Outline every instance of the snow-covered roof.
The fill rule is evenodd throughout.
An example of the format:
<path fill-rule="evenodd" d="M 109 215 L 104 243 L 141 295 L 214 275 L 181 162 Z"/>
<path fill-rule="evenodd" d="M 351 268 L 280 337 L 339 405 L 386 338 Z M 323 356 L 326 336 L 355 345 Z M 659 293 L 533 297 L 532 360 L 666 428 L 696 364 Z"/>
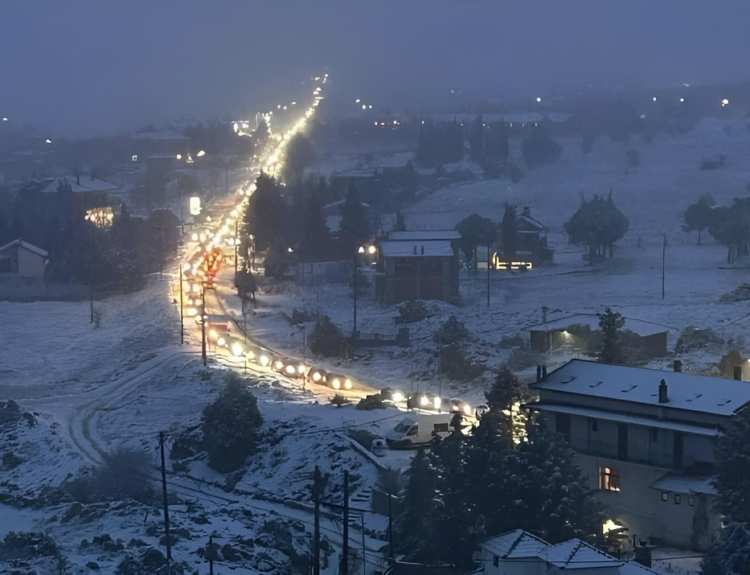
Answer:
<path fill-rule="evenodd" d="M 407 230 L 405 231 L 391 231 L 388 235 L 388 240 L 397 241 L 416 241 L 439 240 L 454 240 L 461 239 L 461 234 L 456 230 Z"/>
<path fill-rule="evenodd" d="M 575 325 L 584 325 L 588 326 L 593 330 L 599 330 L 599 317 L 595 314 L 577 314 L 542 323 L 532 325 L 525 328 L 525 331 L 555 331 L 564 330 L 569 327 Z M 676 329 L 671 327 L 646 321 L 630 318 L 625 318 L 624 328 L 633 332 L 641 336 L 647 336 L 670 331 Z"/>
<path fill-rule="evenodd" d="M 117 186 L 105 180 L 88 176 L 78 175 L 70 175 L 65 177 L 53 178 L 48 178 L 40 180 L 31 180 L 27 185 L 25 189 L 28 191 L 35 191 L 43 193 L 57 193 L 61 183 L 66 182 L 69 184 L 73 193 L 108 192 L 118 190 Z"/>
<path fill-rule="evenodd" d="M 711 478 L 689 477 L 669 474 L 652 483 L 651 488 L 661 491 L 666 491 L 684 494 L 690 494 L 697 493 L 713 495 L 717 495 L 716 489 L 711 483 Z"/>
<path fill-rule="evenodd" d="M 518 560 L 535 558 L 565 570 L 577 570 L 611 568 L 616 568 L 619 575 L 641 575 L 654 574 L 659 575 L 660 572 L 634 562 L 617 559 L 578 539 L 573 539 L 553 545 L 525 531 L 519 529 L 478 543 L 480 547 L 498 557 L 508 560 Z"/>
<path fill-rule="evenodd" d="M 706 427 L 664 419 L 660 420 L 647 417 L 605 410 L 571 405 L 549 404 L 542 402 L 527 404 L 531 408 L 543 411 L 566 413 L 573 415 L 577 415 L 593 419 L 638 425 L 681 432 L 693 435 L 712 437 L 717 437 L 720 433 L 718 429 L 710 427 Z"/>
<path fill-rule="evenodd" d="M 549 544 L 541 539 L 521 529 L 518 529 L 513 531 L 481 542 L 479 545 L 483 548 L 497 556 L 508 559 L 516 559 L 534 557 L 539 557 L 548 548 Z"/>
<path fill-rule="evenodd" d="M 18 246 L 44 258 L 46 258 L 49 256 L 48 252 L 29 243 L 19 239 L 17 239 L 1 247 L 0 248 L 0 252 L 4 251 L 11 248 Z"/>
<path fill-rule="evenodd" d="M 383 241 L 380 246 L 382 255 L 387 258 L 392 257 L 450 257 L 454 256 L 454 251 L 450 241 L 446 240 L 434 240 L 432 241 Z"/>
<path fill-rule="evenodd" d="M 532 388 L 605 399 L 615 399 L 626 402 L 699 412 L 723 416 L 731 416 L 750 401 L 750 383 L 729 379 L 701 376 L 675 372 L 613 365 L 578 359 L 573 359 L 531 386 Z M 658 389 L 662 378 L 668 386 L 668 402 L 658 403 Z"/>
<path fill-rule="evenodd" d="M 539 231 L 544 231 L 545 228 L 543 224 L 529 215 L 523 214 L 524 213 L 517 215 L 515 219 L 517 223 L 525 222 L 526 223 L 533 228 Z M 524 230 L 517 230 L 521 233 L 524 233 Z"/>

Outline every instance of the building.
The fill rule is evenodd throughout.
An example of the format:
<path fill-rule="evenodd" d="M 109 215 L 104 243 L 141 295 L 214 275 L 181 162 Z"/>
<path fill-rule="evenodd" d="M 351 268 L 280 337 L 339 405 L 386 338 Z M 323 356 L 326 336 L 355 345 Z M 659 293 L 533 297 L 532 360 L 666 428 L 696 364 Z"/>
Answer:
<path fill-rule="evenodd" d="M 493 255 L 493 265 L 495 269 L 505 270 L 529 269 L 543 263 L 552 261 L 552 251 L 547 247 L 546 228 L 542 223 L 532 217 L 530 207 L 524 207 L 521 213 L 517 214 L 514 221 L 515 232 L 514 237 L 514 250 L 512 254 L 506 254 L 503 242 L 503 232 L 501 228 L 498 233 L 497 251 Z"/>
<path fill-rule="evenodd" d="M 600 342 L 601 334 L 598 315 L 594 314 L 577 314 L 530 326 L 525 329 L 530 335 L 530 349 L 535 352 L 545 353 L 554 350 L 578 351 L 582 353 L 595 353 Z M 667 335 L 673 328 L 650 322 L 625 317 L 624 331 L 629 332 L 622 340 L 623 348 L 621 352 L 628 360 L 639 361 L 665 356 L 667 352 Z"/>
<path fill-rule="evenodd" d="M 0 280 L 12 278 L 21 278 L 25 280 L 43 279 L 45 275 L 46 264 L 48 259 L 48 252 L 29 243 L 18 239 L 0 247 Z"/>
<path fill-rule="evenodd" d="M 722 520 L 715 510 L 716 492 L 711 484 L 716 439 L 734 416 L 750 404 L 750 384 L 741 381 L 603 364 L 584 360 L 573 360 L 531 385 L 539 394 L 539 400 L 527 406 L 540 413 L 547 427 L 565 437 L 576 454 L 577 459 L 604 508 L 611 528 L 625 528 L 630 538 L 701 551 L 707 549 L 720 530 Z"/>
<path fill-rule="evenodd" d="M 653 575 L 659 572 L 635 562 L 615 558 L 578 539 L 574 539 L 553 545 L 529 533 L 519 529 L 481 542 L 479 552 L 475 555 L 485 575 L 538 575 L 559 574 L 576 571 L 590 575 Z"/>
<path fill-rule="evenodd" d="M 425 300 L 434 299 L 450 301 L 458 297 L 458 260 L 456 242 L 461 236 L 455 229 L 445 231 L 413 231 L 391 232 L 388 239 L 380 243 L 378 267 L 379 274 L 377 290 L 379 302 L 390 305 L 412 300 Z"/>

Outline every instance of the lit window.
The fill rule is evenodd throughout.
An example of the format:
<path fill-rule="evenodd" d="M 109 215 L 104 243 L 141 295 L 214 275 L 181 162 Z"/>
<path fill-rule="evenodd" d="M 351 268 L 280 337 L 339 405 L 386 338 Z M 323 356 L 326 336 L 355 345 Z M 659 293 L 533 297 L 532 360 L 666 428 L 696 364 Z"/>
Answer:
<path fill-rule="evenodd" d="M 669 497 L 668 493 L 662 493 L 661 495 L 661 499 L 663 502 L 667 502 L 669 498 Z"/>
<path fill-rule="evenodd" d="M 599 467 L 599 489 L 618 492 L 620 491 L 620 484 L 619 471 L 613 468 L 605 467 Z"/>

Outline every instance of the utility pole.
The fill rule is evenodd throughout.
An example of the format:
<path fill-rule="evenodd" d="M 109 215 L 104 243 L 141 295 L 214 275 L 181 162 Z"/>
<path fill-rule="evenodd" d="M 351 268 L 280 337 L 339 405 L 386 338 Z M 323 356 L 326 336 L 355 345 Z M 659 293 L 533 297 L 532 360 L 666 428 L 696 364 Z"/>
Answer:
<path fill-rule="evenodd" d="M 213 566 L 214 558 L 214 552 L 212 534 L 209 538 L 209 545 L 207 554 L 209 562 L 210 575 L 214 574 Z"/>
<path fill-rule="evenodd" d="M 162 430 L 159 435 L 161 464 L 162 484 L 165 528 L 166 548 L 167 574 L 171 573 L 171 569 L 170 565 L 172 557 L 171 556 L 171 547 L 169 529 L 169 519 L 167 494 L 166 473 L 164 447 L 164 433 Z"/>
<path fill-rule="evenodd" d="M 667 242 L 666 237 L 666 232 L 663 232 L 662 267 L 662 299 L 666 298 L 665 297 L 665 268 L 666 246 Z"/>
<path fill-rule="evenodd" d="M 394 556 L 393 539 L 393 527 L 392 504 L 392 495 L 389 489 L 388 498 L 388 530 L 389 552 L 389 556 L 392 561 Z"/>
<path fill-rule="evenodd" d="M 357 274 L 357 251 L 355 248 L 353 261 L 354 267 L 354 281 L 353 314 L 353 332 L 352 336 L 353 342 L 354 347 L 356 347 L 357 337 L 357 295 L 358 287 Z"/>
<path fill-rule="evenodd" d="M 94 323 L 94 315 L 93 294 L 93 288 L 91 280 L 89 283 L 90 301 L 90 323 Z"/>
<path fill-rule="evenodd" d="M 201 283 L 201 320 L 202 342 L 202 358 L 203 364 L 205 367 L 207 363 L 206 350 L 206 328 L 205 299 L 205 286 Z"/>
<path fill-rule="evenodd" d="M 235 279 L 237 274 L 238 268 L 238 225 L 239 221 L 236 219 L 235 223 L 234 254 L 234 265 Z"/>
<path fill-rule="evenodd" d="M 487 306 L 490 307 L 490 246 L 488 243 L 487 248 Z"/>
<path fill-rule="evenodd" d="M 304 314 L 306 313 L 303 308 L 303 320 L 301 324 L 303 343 L 303 369 L 304 367 L 303 376 L 303 390 L 307 389 L 306 388 L 307 373 L 306 364 L 306 327 L 304 321 L 305 321 Z"/>
<path fill-rule="evenodd" d="M 320 473 L 318 466 L 315 466 L 313 491 L 314 503 L 314 529 L 313 552 L 313 575 L 320 575 L 320 493 L 321 489 L 320 478 L 321 480 Z"/>
<path fill-rule="evenodd" d="M 181 345 L 185 344 L 184 343 L 184 321 L 183 294 L 183 270 L 182 263 L 180 263 L 179 268 L 179 275 L 180 297 L 180 317 L 181 339 Z"/>
<path fill-rule="evenodd" d="M 349 536 L 349 502 L 348 498 L 349 492 L 348 486 L 349 480 L 349 475 L 348 470 L 344 470 L 344 484 L 343 495 L 344 499 L 343 522 L 343 537 L 342 560 L 339 571 L 340 575 L 348 575 Z"/>

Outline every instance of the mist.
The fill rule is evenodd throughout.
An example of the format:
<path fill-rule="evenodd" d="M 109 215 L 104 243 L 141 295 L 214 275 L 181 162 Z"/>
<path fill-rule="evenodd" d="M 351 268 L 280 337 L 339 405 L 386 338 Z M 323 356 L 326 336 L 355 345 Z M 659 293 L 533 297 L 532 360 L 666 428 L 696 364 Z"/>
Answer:
<path fill-rule="evenodd" d="M 0 114 L 69 137 L 110 133 L 135 128 L 148 122 L 244 115 L 275 105 L 276 93 L 290 93 L 309 76 L 329 71 L 336 96 L 347 98 L 365 97 L 381 106 L 412 108 L 450 105 L 451 92 L 473 92 L 498 97 L 517 97 L 537 92 L 552 93 L 592 85 L 664 85 L 738 81 L 746 78 L 745 60 L 750 48 L 746 25 L 750 16 L 750 5 L 739 2 L 710 3 L 706 2 L 455 2 L 438 0 L 407 2 L 237 2 L 188 3 L 171 1 L 110 3 L 75 0 L 67 2 L 4 2 L 0 8 Z"/>

